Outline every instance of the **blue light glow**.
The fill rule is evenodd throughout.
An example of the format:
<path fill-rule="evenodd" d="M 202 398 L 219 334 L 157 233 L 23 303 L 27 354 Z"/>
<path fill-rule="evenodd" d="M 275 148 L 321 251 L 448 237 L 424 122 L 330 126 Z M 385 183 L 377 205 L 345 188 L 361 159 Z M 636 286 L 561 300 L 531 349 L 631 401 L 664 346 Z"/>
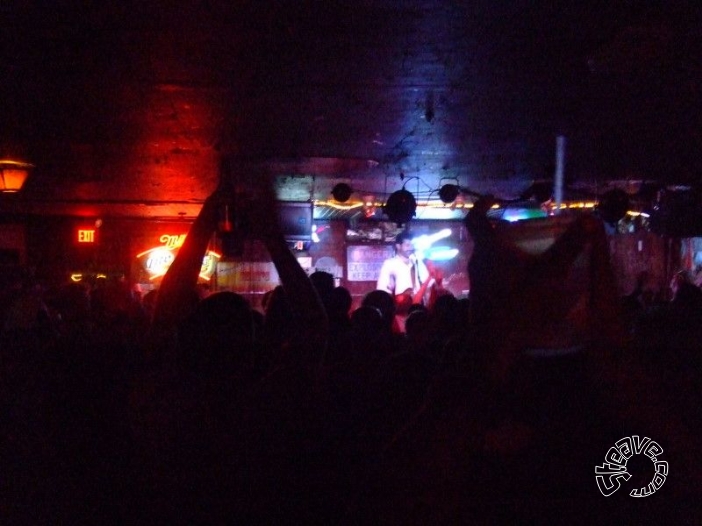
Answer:
<path fill-rule="evenodd" d="M 547 217 L 547 213 L 543 210 L 539 208 L 506 208 L 501 217 L 502 219 L 510 222 L 514 222 L 522 220 L 530 219 Z"/>
<path fill-rule="evenodd" d="M 433 247 L 428 249 L 425 254 L 426 259 L 433 261 L 446 261 L 450 260 L 454 258 L 458 255 L 459 251 L 458 249 L 445 246 L 440 246 L 438 247 Z"/>
<path fill-rule="evenodd" d="M 449 237 L 451 234 L 451 229 L 445 228 L 436 233 L 432 234 L 425 234 L 412 239 L 412 243 L 416 251 L 422 252 L 426 250 L 437 241 Z"/>

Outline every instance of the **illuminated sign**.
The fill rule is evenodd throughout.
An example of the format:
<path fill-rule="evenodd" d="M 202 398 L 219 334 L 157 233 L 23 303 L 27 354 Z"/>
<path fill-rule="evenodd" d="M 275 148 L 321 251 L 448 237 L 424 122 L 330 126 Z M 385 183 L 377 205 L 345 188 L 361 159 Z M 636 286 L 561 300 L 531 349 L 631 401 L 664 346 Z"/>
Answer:
<path fill-rule="evenodd" d="M 202 266 L 200 272 L 199 276 L 204 279 L 209 280 L 214 273 L 217 263 L 221 256 L 221 255 L 213 251 L 208 251 L 203 258 Z"/>
<path fill-rule="evenodd" d="M 347 246 L 347 281 L 377 281 L 383 262 L 394 255 L 394 248 L 390 246 L 358 245 L 356 246 Z"/>
<path fill-rule="evenodd" d="M 175 259 L 178 250 L 183 244 L 186 234 L 175 235 L 163 234 L 158 240 L 163 244 L 137 254 L 137 258 L 149 275 L 149 280 L 154 280 L 165 275 L 168 269 Z M 215 270 L 217 262 L 222 255 L 210 250 L 204 255 L 199 277 L 209 281 Z"/>
<path fill-rule="evenodd" d="M 218 265 L 216 278 L 218 288 L 223 288 L 241 294 L 262 294 L 274 288 L 281 282 L 274 265 L 272 262 L 254 262 L 250 261 L 242 262 L 223 262 Z"/>
<path fill-rule="evenodd" d="M 170 249 L 180 248 L 184 242 L 186 234 L 177 235 L 173 235 L 163 234 L 158 240 L 165 246 Z"/>
<path fill-rule="evenodd" d="M 78 229 L 77 234 L 77 239 L 78 243 L 95 243 L 95 229 Z"/>
<path fill-rule="evenodd" d="M 152 279 L 164 275 L 175 259 L 175 255 L 171 249 L 163 247 L 157 247 L 148 252 L 148 254 L 140 254 L 138 257 L 145 255 L 147 256 L 144 263 L 144 267 L 151 275 Z"/>
<path fill-rule="evenodd" d="M 84 276 L 84 274 L 79 272 L 75 272 L 77 273 L 72 273 L 70 276 L 71 281 L 76 282 L 78 282 L 82 281 L 84 277 L 91 277 L 91 276 L 96 279 L 107 279 L 107 274 L 103 273 L 88 274 L 87 276 Z"/>

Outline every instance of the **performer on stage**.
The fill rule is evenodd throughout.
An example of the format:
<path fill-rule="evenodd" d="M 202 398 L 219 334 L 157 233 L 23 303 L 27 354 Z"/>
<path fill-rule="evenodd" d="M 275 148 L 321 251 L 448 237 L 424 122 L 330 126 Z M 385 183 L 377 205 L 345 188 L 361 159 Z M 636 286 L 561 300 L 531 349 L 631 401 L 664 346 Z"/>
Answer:
<path fill-rule="evenodd" d="M 425 262 L 416 255 L 409 231 L 404 231 L 396 236 L 395 243 L 396 255 L 384 261 L 379 274 L 376 288 L 390 293 L 395 299 L 398 315 L 406 316 L 411 305 L 416 304 L 426 304 L 431 287 L 437 284 L 438 272 L 430 262 Z"/>

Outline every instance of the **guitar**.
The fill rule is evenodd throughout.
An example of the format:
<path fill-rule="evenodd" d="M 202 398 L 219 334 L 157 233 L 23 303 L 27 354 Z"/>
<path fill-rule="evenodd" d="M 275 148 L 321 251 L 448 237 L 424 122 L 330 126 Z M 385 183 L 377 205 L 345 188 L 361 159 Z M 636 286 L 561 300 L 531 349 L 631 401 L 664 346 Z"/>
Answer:
<path fill-rule="evenodd" d="M 443 273 L 440 269 L 436 267 L 432 261 L 426 260 L 424 262 L 429 274 L 427 279 L 421 284 L 419 289 L 415 292 L 410 288 L 395 296 L 395 301 L 398 314 L 406 314 L 411 306 L 415 304 L 423 304 L 425 295 L 431 286 L 436 285 L 441 287 L 443 280 Z"/>

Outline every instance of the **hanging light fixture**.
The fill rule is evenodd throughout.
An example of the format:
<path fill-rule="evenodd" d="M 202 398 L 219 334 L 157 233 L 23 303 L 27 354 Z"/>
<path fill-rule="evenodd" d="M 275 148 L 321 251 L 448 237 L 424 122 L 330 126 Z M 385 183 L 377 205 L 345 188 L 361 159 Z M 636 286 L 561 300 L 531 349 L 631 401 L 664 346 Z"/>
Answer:
<path fill-rule="evenodd" d="M 384 213 L 394 222 L 399 226 L 409 222 L 416 213 L 416 201 L 412 193 L 403 188 L 391 194 L 383 208 Z"/>
<path fill-rule="evenodd" d="M 353 190 L 348 184 L 344 183 L 338 183 L 333 187 L 332 191 L 332 195 L 336 201 L 342 203 L 347 202 L 353 192 Z"/>
<path fill-rule="evenodd" d="M 439 190 L 439 196 L 442 202 L 446 204 L 452 203 L 456 200 L 460 193 L 460 187 L 454 184 L 444 184 Z"/>
<path fill-rule="evenodd" d="M 35 167 L 28 163 L 6 159 L 0 160 L 0 192 L 7 193 L 15 193 L 20 191 L 29 175 L 29 170 Z"/>

